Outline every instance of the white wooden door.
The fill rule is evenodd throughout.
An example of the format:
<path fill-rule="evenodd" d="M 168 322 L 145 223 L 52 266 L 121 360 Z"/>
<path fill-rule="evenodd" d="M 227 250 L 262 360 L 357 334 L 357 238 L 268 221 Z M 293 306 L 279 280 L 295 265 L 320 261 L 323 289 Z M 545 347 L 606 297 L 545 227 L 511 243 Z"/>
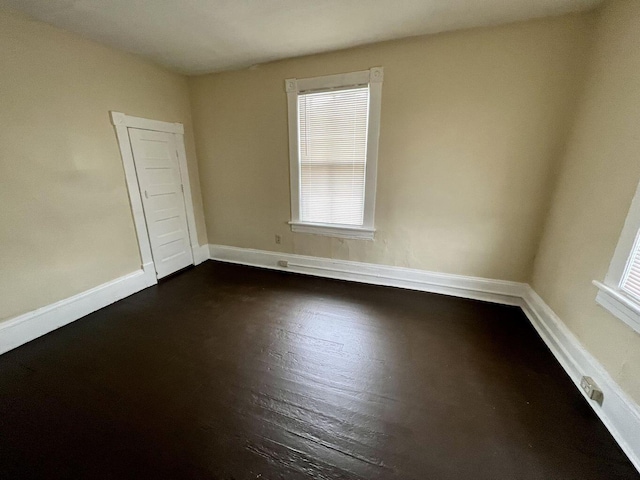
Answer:
<path fill-rule="evenodd" d="M 173 133 L 169 133 L 129 128 L 129 133 L 140 190 L 153 258 L 158 279 L 192 264 L 193 260 L 186 214 L 182 182 L 178 162 L 176 143 Z"/>

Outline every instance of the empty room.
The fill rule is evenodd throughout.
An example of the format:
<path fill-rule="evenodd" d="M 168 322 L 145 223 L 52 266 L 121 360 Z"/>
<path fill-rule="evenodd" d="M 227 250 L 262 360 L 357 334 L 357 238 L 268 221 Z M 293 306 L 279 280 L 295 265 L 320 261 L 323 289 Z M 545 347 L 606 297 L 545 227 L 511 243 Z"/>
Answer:
<path fill-rule="evenodd" d="M 475 479 L 543 480 L 640 479 L 640 0 L 0 0 L 0 479 L 424 480 Z"/>

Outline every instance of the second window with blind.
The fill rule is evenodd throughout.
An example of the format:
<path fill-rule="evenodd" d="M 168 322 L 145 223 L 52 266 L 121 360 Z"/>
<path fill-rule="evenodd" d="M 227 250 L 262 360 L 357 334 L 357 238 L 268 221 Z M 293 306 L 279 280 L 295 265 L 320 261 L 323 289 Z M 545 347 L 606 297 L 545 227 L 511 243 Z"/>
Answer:
<path fill-rule="evenodd" d="M 372 239 L 375 231 L 374 219 L 377 167 L 377 158 L 383 73 L 381 66 L 364 71 L 302 79 L 287 79 L 285 83 L 288 99 L 289 135 L 290 141 L 291 205 L 291 227 L 294 232 L 308 233 L 351 238 Z"/>
<path fill-rule="evenodd" d="M 640 185 L 638 185 L 635 196 L 632 202 L 607 274 L 602 282 L 596 280 L 592 282 L 599 288 L 596 298 L 597 302 L 615 316 L 622 320 L 640 334 Z"/>

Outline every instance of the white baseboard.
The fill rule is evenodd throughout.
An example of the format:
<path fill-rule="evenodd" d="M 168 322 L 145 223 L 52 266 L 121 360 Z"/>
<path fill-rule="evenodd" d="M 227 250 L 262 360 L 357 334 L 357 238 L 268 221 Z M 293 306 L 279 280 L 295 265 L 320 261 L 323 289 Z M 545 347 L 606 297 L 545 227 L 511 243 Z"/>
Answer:
<path fill-rule="evenodd" d="M 209 245 L 200 245 L 195 247 L 192 246 L 192 250 L 194 259 L 194 265 L 198 265 L 205 261 L 209 259 L 210 256 L 209 251 Z"/>
<path fill-rule="evenodd" d="M 230 263 L 234 263 L 329 278 L 429 292 L 511 305 L 520 305 L 526 284 L 514 282 L 432 272 L 408 268 L 332 259 L 217 245 L 209 245 L 211 259 Z M 288 266 L 278 265 L 282 261 L 287 262 Z"/>
<path fill-rule="evenodd" d="M 560 319 L 529 285 L 522 283 L 447 274 L 397 267 L 216 245 L 204 245 L 193 251 L 196 265 L 209 258 L 215 260 L 329 278 L 429 292 L 510 305 L 520 306 L 551 351 L 581 392 L 580 380 L 583 375 L 591 376 L 603 391 L 604 400 L 602 406 L 587 398 L 588 402 L 638 470 L 640 471 L 640 407 L 628 397 L 602 366 L 579 342 Z M 148 263 L 144 268 L 64 300 L 0 323 L 0 354 L 8 351 L 110 304 L 157 283 L 153 263 Z M 287 262 L 287 266 L 278 265 L 282 261 Z"/>
<path fill-rule="evenodd" d="M 585 349 L 561 320 L 531 287 L 527 286 L 523 299 L 523 310 L 546 344 L 615 439 L 639 472 L 640 470 L 640 406 L 630 399 L 596 359 Z M 588 398 L 580 386 L 582 376 L 591 376 L 602 390 L 604 395 L 602 406 Z"/>
<path fill-rule="evenodd" d="M 226 262 L 330 278 L 430 292 L 503 304 L 520 306 L 551 351 L 634 465 L 640 472 L 640 406 L 630 399 L 596 359 L 590 355 L 553 311 L 533 290 L 528 284 L 431 272 L 413 269 L 257 250 L 209 244 L 210 259 Z M 602 406 L 589 399 L 580 387 L 582 375 L 591 376 L 603 391 L 604 399 Z M 279 261 L 287 262 L 288 266 L 278 265 Z"/>
<path fill-rule="evenodd" d="M 145 265 L 142 269 L 55 303 L 0 323 L 0 354 L 4 353 L 80 318 L 157 283 L 154 267 L 151 263 Z"/>

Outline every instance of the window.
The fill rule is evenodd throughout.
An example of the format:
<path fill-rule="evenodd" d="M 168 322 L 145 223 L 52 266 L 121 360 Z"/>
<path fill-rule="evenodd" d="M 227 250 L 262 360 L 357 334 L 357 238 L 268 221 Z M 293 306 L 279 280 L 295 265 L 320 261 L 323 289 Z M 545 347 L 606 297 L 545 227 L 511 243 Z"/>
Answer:
<path fill-rule="evenodd" d="M 374 215 L 381 94 L 383 70 L 378 67 L 365 71 L 303 79 L 287 79 L 285 83 L 288 99 L 290 151 L 291 197 L 292 216 L 290 224 L 293 232 L 310 233 L 352 238 L 372 239 L 374 234 Z"/>
<path fill-rule="evenodd" d="M 606 277 L 604 282 L 593 281 L 599 290 L 595 300 L 611 313 L 631 326 L 635 331 L 640 333 L 640 186 L 639 186 L 631 206 Z"/>
<path fill-rule="evenodd" d="M 620 283 L 620 288 L 637 302 L 640 302 L 640 236 L 638 233 L 632 249 L 625 272 Z"/>

